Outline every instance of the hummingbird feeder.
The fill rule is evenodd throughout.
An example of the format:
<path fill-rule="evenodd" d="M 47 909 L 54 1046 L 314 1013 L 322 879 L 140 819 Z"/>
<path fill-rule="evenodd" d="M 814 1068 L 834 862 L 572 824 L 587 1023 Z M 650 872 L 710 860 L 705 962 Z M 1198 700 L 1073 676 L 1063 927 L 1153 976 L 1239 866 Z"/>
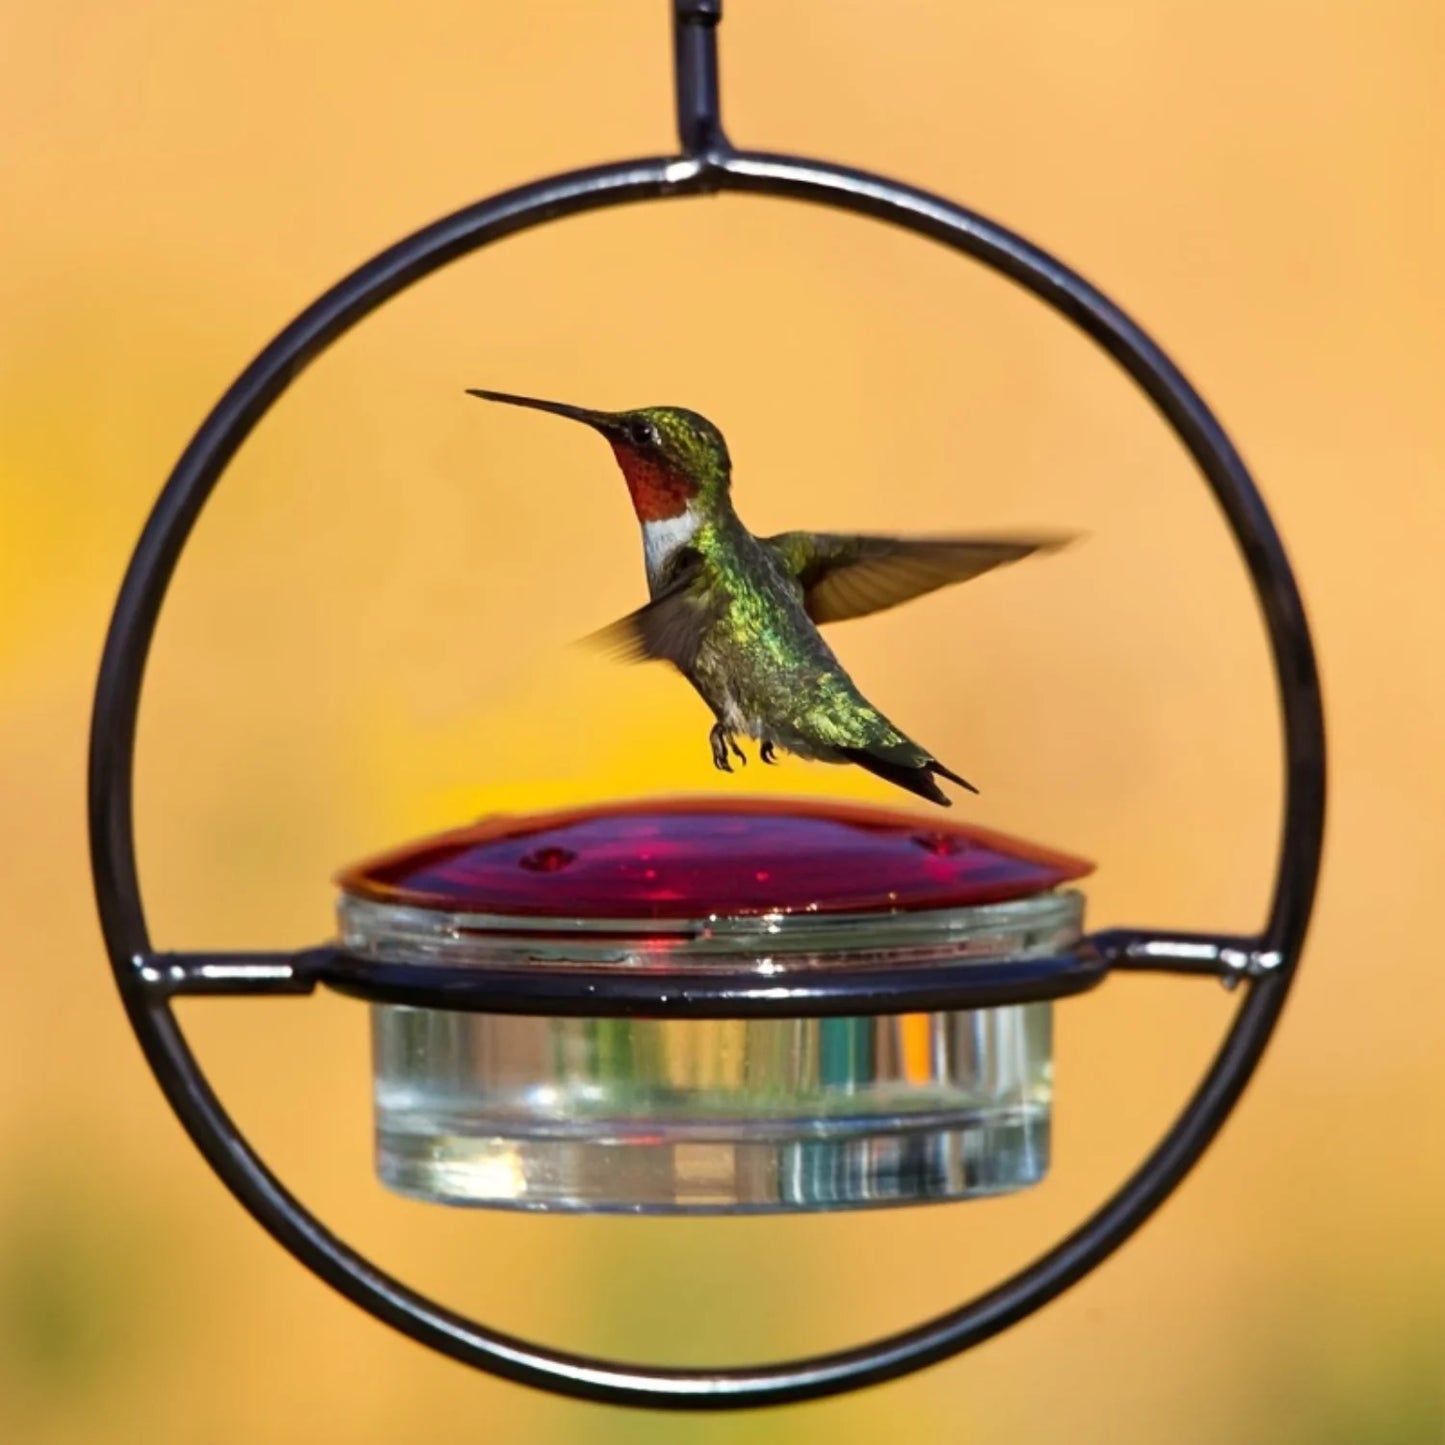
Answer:
<path fill-rule="evenodd" d="M 424 1199 L 582 1211 L 721 1212 L 804 1210 L 968 1197 L 1037 1183 L 1048 1165 L 1051 998 L 1086 988 L 1103 976 L 1097 959 L 1080 954 L 1082 896 L 1055 886 L 1088 871 L 1087 865 L 964 828 L 936 828 L 918 816 L 805 804 L 683 800 L 481 823 L 351 870 L 342 878 L 340 945 L 359 992 L 373 1000 L 377 1164 L 386 1184 Z M 510 971 L 530 1007 L 546 986 L 548 1014 L 512 1016 L 447 1008 L 449 985 Z M 963 983 L 971 1006 L 896 1016 L 887 1001 L 907 982 L 956 1006 Z M 616 1019 L 575 1015 L 595 988 L 633 993 L 633 1013 Z M 721 990 L 777 999 L 775 1010 L 748 1017 Z M 828 1015 L 800 1013 L 797 1001 L 811 991 L 828 1000 Z M 381 1002 L 388 979 L 399 1003 Z"/>
<path fill-rule="evenodd" d="M 603 165 L 542 180 L 466 207 L 396 243 L 322 295 L 258 355 L 206 418 L 160 494 L 123 582 L 101 665 L 90 745 L 92 863 L 106 947 L 132 1025 L 169 1103 L 226 1187 L 294 1257 L 374 1316 L 464 1363 L 559 1394 L 637 1406 L 747 1408 L 830 1395 L 905 1374 L 965 1350 L 1029 1315 L 1101 1263 L 1177 1188 L 1238 1101 L 1268 1042 L 1297 969 L 1320 863 L 1324 805 L 1324 723 L 1312 647 L 1300 598 L 1279 539 L 1245 466 L 1219 423 L 1163 351 L 1113 303 L 1061 263 L 993 222 L 922 190 L 825 162 L 734 149 L 720 127 L 716 40 L 721 0 L 673 0 L 679 154 Z M 1080 860 L 978 830 L 891 811 L 791 802 L 690 800 L 489 819 L 343 871 L 336 940 L 284 953 L 160 952 L 151 942 L 141 901 L 131 822 L 133 756 L 142 676 L 159 610 L 180 553 L 208 496 L 244 439 L 307 363 L 400 290 L 501 237 L 602 207 L 735 191 L 821 204 L 898 226 L 973 258 L 1029 290 L 1100 344 L 1154 403 L 1199 467 L 1240 547 L 1271 643 L 1286 746 L 1283 834 L 1268 920 L 1256 936 L 1084 928 Z M 1045 1255 L 977 1299 L 905 1332 L 834 1354 L 743 1368 L 675 1369 L 600 1361 L 523 1342 L 458 1315 L 389 1277 L 330 1232 L 270 1172 L 219 1104 L 178 1027 L 171 1001 L 181 995 L 311 994 L 319 984 L 369 1003 L 372 1017 L 377 1171 L 386 1186 L 429 1201 L 553 1211 L 728 1214 L 874 1207 L 998 1194 L 1036 1183 L 1049 1167 L 1053 1002 L 1139 969 L 1242 983 L 1236 1016 L 1207 1074 L 1160 1143 L 1108 1201 Z"/>

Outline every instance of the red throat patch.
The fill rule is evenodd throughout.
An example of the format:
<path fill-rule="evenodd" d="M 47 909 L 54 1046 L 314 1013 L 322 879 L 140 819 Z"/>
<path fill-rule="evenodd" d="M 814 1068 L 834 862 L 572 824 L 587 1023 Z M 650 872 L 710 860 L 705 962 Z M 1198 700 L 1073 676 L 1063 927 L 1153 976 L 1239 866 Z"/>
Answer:
<path fill-rule="evenodd" d="M 627 483 L 637 517 L 643 523 L 666 520 L 683 514 L 699 489 L 692 481 L 680 473 L 640 454 L 625 443 L 611 442 L 613 450 Z"/>

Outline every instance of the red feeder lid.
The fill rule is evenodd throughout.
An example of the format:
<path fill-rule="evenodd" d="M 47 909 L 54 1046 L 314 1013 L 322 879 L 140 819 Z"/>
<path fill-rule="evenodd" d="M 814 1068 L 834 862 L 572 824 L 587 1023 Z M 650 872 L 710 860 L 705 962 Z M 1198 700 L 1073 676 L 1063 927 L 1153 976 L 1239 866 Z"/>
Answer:
<path fill-rule="evenodd" d="M 682 919 L 761 914 L 834 914 L 964 907 L 1000 903 L 1048 891 L 1093 871 L 1088 862 L 981 829 L 888 810 L 797 800 L 684 799 L 613 804 L 548 815 L 488 817 L 469 827 L 410 844 L 342 871 L 337 880 L 346 893 L 380 902 L 457 913 L 592 919 Z"/>

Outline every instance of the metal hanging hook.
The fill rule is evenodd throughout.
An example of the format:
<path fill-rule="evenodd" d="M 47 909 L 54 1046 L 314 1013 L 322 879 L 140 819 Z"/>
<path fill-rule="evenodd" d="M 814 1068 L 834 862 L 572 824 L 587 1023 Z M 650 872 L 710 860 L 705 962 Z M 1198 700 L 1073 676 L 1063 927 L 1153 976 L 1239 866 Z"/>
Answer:
<path fill-rule="evenodd" d="M 717 30 L 722 18 L 722 0 L 674 0 L 673 9 L 675 88 L 678 131 L 683 154 L 689 158 L 718 159 L 732 151 L 721 125 Z"/>

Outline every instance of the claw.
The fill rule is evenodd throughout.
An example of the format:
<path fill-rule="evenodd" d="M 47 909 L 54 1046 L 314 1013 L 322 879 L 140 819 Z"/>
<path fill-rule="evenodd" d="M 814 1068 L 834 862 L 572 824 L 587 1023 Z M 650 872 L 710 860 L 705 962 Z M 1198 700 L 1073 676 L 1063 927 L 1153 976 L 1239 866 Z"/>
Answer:
<path fill-rule="evenodd" d="M 709 735 L 713 761 L 716 768 L 721 771 L 731 773 L 733 769 L 728 756 L 728 744 L 730 740 L 722 726 L 719 722 L 711 730 Z"/>
<path fill-rule="evenodd" d="M 774 744 L 769 740 L 765 740 L 760 744 L 759 755 L 762 762 L 769 765 L 776 765 L 777 761 L 774 754 Z"/>
<path fill-rule="evenodd" d="M 731 773 L 733 769 L 729 753 L 745 766 L 748 760 L 732 733 L 719 721 L 711 730 L 709 736 L 714 764 L 717 769 Z"/>

